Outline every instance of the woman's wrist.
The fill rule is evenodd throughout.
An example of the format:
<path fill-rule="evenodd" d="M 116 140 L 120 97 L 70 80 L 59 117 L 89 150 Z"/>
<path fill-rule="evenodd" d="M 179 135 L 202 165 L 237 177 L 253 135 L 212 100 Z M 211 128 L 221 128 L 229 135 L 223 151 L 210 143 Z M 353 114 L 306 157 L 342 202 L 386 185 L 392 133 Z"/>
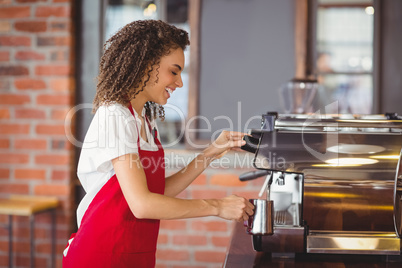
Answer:
<path fill-rule="evenodd" d="M 215 199 L 203 199 L 203 201 L 207 203 L 207 204 L 209 208 L 210 206 L 211 216 L 219 216 L 219 200 Z"/>
<path fill-rule="evenodd" d="M 208 150 L 208 148 L 204 150 L 197 156 L 200 159 L 205 163 L 205 168 L 209 166 L 209 164 L 213 161 L 215 156 L 209 151 L 211 150 Z"/>

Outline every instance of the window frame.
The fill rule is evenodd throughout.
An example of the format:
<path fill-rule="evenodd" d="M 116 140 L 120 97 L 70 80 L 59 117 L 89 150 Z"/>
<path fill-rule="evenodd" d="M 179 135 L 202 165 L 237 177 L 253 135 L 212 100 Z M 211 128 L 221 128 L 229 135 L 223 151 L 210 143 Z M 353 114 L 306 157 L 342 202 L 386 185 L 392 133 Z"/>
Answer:
<path fill-rule="evenodd" d="M 301 56 L 296 59 L 296 66 L 305 66 L 304 73 L 304 77 L 312 77 L 321 74 L 328 74 L 326 73 L 319 73 L 316 68 L 317 52 L 316 42 L 317 40 L 316 32 L 317 28 L 317 13 L 319 5 L 317 0 L 303 0 L 301 1 L 297 1 L 296 10 L 296 18 L 306 14 L 306 18 L 301 18 L 299 23 L 296 26 L 296 32 L 300 33 L 295 40 L 295 47 L 301 47 L 300 50 L 304 51 L 305 59 Z M 359 75 L 371 75 L 372 79 L 373 92 L 372 93 L 372 107 L 371 112 L 375 114 L 380 112 L 381 93 L 380 92 L 380 68 L 379 64 L 380 39 L 380 16 L 381 12 L 379 0 L 372 0 L 375 11 L 374 15 L 373 36 L 373 68 L 371 72 L 334 72 L 330 74 Z M 320 6 L 329 7 L 362 7 L 367 5 L 357 3 L 343 3 L 338 5 L 330 4 L 323 4 Z M 300 37 L 304 32 L 307 36 L 306 40 Z M 303 71 L 299 71 L 298 75 L 303 77 Z M 301 70 L 304 69 L 300 67 Z"/>

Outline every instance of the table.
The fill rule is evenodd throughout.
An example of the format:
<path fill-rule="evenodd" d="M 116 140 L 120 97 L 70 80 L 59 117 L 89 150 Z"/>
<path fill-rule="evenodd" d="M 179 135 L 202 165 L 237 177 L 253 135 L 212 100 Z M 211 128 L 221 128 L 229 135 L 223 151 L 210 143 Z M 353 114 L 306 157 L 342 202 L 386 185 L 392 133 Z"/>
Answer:
<path fill-rule="evenodd" d="M 55 241 L 56 237 L 55 230 L 56 215 L 55 213 L 59 203 L 57 198 L 53 197 L 22 195 L 13 195 L 8 199 L 4 200 L 0 200 L 0 214 L 8 215 L 8 223 L 6 226 L 9 233 L 9 267 L 13 267 L 13 236 L 12 229 L 13 225 L 12 222 L 13 216 L 28 216 L 30 223 L 30 266 L 34 268 L 34 257 L 35 253 L 34 236 L 34 216 L 39 213 L 50 212 L 52 220 L 51 228 L 52 246 L 52 256 L 51 254 L 52 267 L 55 267 Z"/>
<path fill-rule="evenodd" d="M 278 257 L 268 252 L 257 252 L 253 250 L 251 239 L 251 236 L 246 233 L 243 223 L 236 223 L 233 230 L 230 244 L 226 254 L 226 258 L 223 267 L 226 268 L 270 267 L 287 268 L 295 267 L 300 268 L 383 268 L 398 268 L 402 267 L 402 256 L 356 255 L 321 254 L 297 254 L 293 257 L 286 256 Z"/>

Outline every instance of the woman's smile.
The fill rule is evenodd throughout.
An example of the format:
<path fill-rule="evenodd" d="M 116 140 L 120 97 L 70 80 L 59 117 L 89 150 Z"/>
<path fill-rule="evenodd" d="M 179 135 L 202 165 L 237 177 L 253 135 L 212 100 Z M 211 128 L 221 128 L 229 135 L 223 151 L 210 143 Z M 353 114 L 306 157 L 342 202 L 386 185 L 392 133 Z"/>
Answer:
<path fill-rule="evenodd" d="M 175 89 L 172 89 L 168 87 L 166 87 L 165 90 L 167 93 L 169 99 L 170 97 L 170 96 L 173 92 Z"/>

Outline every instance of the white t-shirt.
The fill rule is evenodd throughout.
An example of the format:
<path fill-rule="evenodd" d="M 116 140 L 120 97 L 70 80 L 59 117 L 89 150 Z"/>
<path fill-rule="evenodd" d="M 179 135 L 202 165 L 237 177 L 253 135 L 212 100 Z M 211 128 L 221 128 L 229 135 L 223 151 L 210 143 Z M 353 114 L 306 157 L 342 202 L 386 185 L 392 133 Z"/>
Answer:
<path fill-rule="evenodd" d="M 141 121 L 134 109 L 135 119 L 128 108 L 120 104 L 115 104 L 108 106 L 100 106 L 94 116 L 85 137 L 78 164 L 77 174 L 86 194 L 79 204 L 77 211 L 77 223 L 79 228 L 83 215 L 97 193 L 115 173 L 111 160 L 120 156 L 134 153 L 138 153 L 137 142 L 138 136 L 138 132 L 141 128 Z M 140 146 L 142 150 L 156 151 L 158 148 L 149 129 L 148 124 L 145 119 L 145 127 L 148 143 L 140 137 Z M 157 127 L 153 119 L 150 123 L 152 129 Z M 142 112 L 143 117 L 145 114 L 145 107 Z"/>

